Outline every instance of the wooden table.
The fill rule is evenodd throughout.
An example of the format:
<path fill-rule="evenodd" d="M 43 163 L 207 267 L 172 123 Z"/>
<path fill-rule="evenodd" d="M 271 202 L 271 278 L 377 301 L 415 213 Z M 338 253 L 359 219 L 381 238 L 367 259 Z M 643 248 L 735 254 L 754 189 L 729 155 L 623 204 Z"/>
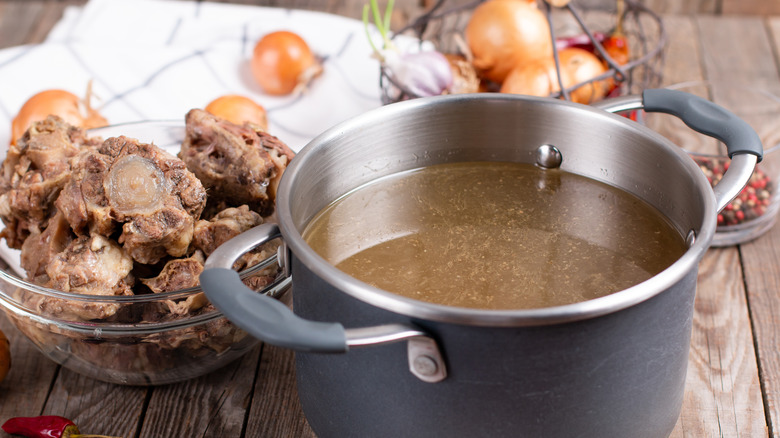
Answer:
<path fill-rule="evenodd" d="M 0 421 L 16 415 L 60 414 L 74 419 L 86 432 L 136 437 L 308 437 L 314 435 L 303 416 L 295 390 L 293 353 L 264 344 L 229 366 L 204 377 L 182 383 L 158 387 L 123 387 L 84 378 L 44 358 L 2 315 L 0 326 L 12 342 L 13 367 L 0 388 Z M 780 253 L 780 226 L 756 240 L 736 247 L 709 250 L 701 263 L 684 406 L 673 437 L 729 437 L 780 436 Z M 705 78 L 726 80 L 759 86 L 780 95 L 778 65 L 780 41 L 780 17 L 738 16 L 663 16 L 669 34 L 664 74 L 665 84 Z M 32 0 L 28 1 L 0 1 L 0 48 L 42 41 L 66 5 L 81 4 L 85 1 Z M 251 3 L 320 10 L 359 18 L 363 1 L 326 2 L 313 0 L 282 2 L 271 0 Z M 399 0 L 395 20 L 403 20 L 420 14 L 420 3 Z"/>

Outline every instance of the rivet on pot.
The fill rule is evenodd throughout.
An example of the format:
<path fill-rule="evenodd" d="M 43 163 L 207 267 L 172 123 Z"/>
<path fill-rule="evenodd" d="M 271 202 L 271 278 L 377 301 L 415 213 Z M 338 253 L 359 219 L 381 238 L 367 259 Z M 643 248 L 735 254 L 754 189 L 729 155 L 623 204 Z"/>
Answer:
<path fill-rule="evenodd" d="M 689 248 L 693 246 L 696 240 L 696 234 L 695 232 L 692 228 L 688 233 L 686 237 L 686 244 Z"/>
<path fill-rule="evenodd" d="M 409 370 L 418 378 L 423 381 L 430 383 L 435 383 L 444 380 L 447 376 L 446 366 L 436 343 L 434 340 L 426 336 L 416 336 L 408 340 L 407 350 Z"/>
<path fill-rule="evenodd" d="M 437 362 L 431 357 L 426 355 L 415 357 L 413 365 L 416 372 L 422 375 L 426 376 L 430 376 L 435 375 L 438 369 Z"/>
<path fill-rule="evenodd" d="M 546 144 L 537 148 L 536 164 L 542 168 L 551 169 L 560 167 L 562 162 L 562 153 L 553 145 Z"/>

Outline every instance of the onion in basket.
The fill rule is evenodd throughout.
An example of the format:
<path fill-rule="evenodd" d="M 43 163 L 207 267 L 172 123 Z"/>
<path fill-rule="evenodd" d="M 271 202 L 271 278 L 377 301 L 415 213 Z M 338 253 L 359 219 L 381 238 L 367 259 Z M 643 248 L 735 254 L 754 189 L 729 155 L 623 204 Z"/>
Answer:
<path fill-rule="evenodd" d="M 501 92 L 539 96 L 546 96 L 561 91 L 554 59 L 551 55 L 551 57 L 539 59 L 527 64 L 521 65 L 511 71 L 502 85 Z M 588 81 L 604 73 L 607 69 L 597 56 L 586 50 L 574 47 L 560 50 L 559 55 L 561 78 L 564 87 L 568 88 L 580 83 Z M 599 100 L 605 96 L 609 88 L 608 80 L 601 80 L 582 85 L 570 92 L 570 101 L 586 104 Z"/>
<path fill-rule="evenodd" d="M 453 73 L 450 63 L 446 57 L 436 50 L 402 51 L 392 42 L 389 36 L 389 20 L 394 2 L 389 2 L 383 18 L 378 8 L 377 0 L 371 0 L 369 5 L 365 6 L 363 12 L 363 20 L 368 41 L 372 48 L 373 54 L 403 91 L 419 97 L 439 95 L 447 92 L 453 81 Z M 373 13 L 374 21 L 383 41 L 381 49 L 375 45 L 368 30 L 369 12 Z"/>
<path fill-rule="evenodd" d="M 522 65 L 541 58 L 552 57 L 553 45 L 547 18 L 533 3 L 515 0 L 489 0 L 476 7 L 466 27 L 464 36 L 473 57 L 473 64 L 484 78 L 501 83 L 515 66 Z"/>

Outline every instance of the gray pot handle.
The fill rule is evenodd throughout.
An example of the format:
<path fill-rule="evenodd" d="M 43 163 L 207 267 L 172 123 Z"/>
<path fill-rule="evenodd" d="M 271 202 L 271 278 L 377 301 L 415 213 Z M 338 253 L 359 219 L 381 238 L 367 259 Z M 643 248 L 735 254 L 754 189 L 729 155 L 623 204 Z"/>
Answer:
<path fill-rule="evenodd" d="M 717 210 L 720 211 L 737 196 L 747 183 L 756 165 L 763 157 L 763 148 L 760 138 L 750 125 L 726 109 L 710 101 L 686 92 L 668 89 L 647 89 L 639 96 L 628 96 L 609 99 L 592 105 L 608 112 L 619 112 L 642 109 L 648 112 L 659 112 L 673 115 L 679 118 L 689 127 L 700 133 L 716 138 L 724 143 L 732 162 L 722 179 L 713 189 L 717 203 Z"/>
<path fill-rule="evenodd" d="M 257 338 L 274 345 L 301 351 L 310 351 L 334 353 L 348 351 L 348 346 L 345 331 L 341 324 L 310 321 L 298 317 L 283 303 L 265 295 L 264 291 L 259 293 L 251 290 L 241 280 L 238 273 L 231 268 L 233 264 L 240 256 L 265 243 L 281 237 L 280 229 L 276 224 L 268 223 L 253 228 L 229 240 L 218 247 L 207 259 L 203 271 L 199 277 L 201 286 L 210 302 L 234 323 Z"/>
<path fill-rule="evenodd" d="M 230 269 L 213 267 L 205 269 L 200 276 L 201 286 L 210 302 L 213 304 L 235 324 L 259 339 L 270 344 L 281 346 L 299 351 L 336 352 L 346 352 L 348 349 L 344 327 L 337 323 L 325 323 L 305 320 L 297 316 L 280 301 L 253 291 L 244 285 L 236 271 Z"/>
<path fill-rule="evenodd" d="M 388 324 L 371 327 L 345 329 L 340 323 L 311 321 L 298 317 L 283 303 L 267 295 L 268 289 L 257 293 L 244 285 L 237 272 L 231 269 L 235 261 L 243 254 L 282 235 L 277 225 L 269 223 L 253 228 L 223 243 L 209 256 L 199 278 L 201 287 L 210 302 L 237 326 L 259 339 L 270 344 L 305 352 L 328 353 L 345 353 L 352 347 L 369 346 L 408 340 L 408 359 L 410 371 L 421 380 L 432 383 L 443 380 L 447 375 L 444 361 L 435 342 L 424 331 L 402 324 Z M 287 251 L 283 245 L 279 251 Z"/>

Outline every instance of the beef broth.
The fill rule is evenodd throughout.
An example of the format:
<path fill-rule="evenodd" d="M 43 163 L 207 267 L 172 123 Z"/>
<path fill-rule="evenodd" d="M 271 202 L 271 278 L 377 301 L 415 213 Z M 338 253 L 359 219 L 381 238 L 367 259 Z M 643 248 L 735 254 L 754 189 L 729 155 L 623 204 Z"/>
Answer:
<path fill-rule="evenodd" d="M 687 250 L 682 236 L 659 211 L 633 195 L 604 183 L 558 169 L 544 170 L 528 164 L 496 162 L 467 162 L 432 166 L 379 179 L 352 192 L 328 206 L 309 223 L 303 234 L 305 240 L 323 258 L 351 276 L 384 290 L 415 299 L 451 306 L 490 309 L 521 309 L 547 307 L 583 301 L 607 295 L 635 285 L 656 275 L 677 260 Z"/>

